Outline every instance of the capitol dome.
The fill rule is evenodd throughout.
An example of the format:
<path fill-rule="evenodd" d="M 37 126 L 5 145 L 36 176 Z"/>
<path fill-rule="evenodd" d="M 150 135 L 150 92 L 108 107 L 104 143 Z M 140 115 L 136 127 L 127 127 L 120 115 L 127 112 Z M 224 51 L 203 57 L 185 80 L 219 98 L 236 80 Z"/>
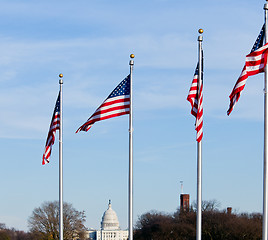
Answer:
<path fill-rule="evenodd" d="M 101 223 L 101 229 L 104 230 L 120 230 L 119 223 L 116 213 L 111 207 L 111 200 L 109 200 L 109 202 L 108 209 L 104 212 Z"/>

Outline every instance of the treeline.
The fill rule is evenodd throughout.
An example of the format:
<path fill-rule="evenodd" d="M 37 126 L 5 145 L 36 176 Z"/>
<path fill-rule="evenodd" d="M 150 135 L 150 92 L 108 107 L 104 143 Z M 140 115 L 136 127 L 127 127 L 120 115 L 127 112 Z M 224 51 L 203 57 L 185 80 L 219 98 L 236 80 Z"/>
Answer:
<path fill-rule="evenodd" d="M 1 223 L 0 224 L 0 240 L 36 240 L 35 236 L 31 233 L 27 233 L 23 231 L 17 230 L 13 228 L 7 228 L 5 224 Z"/>
<path fill-rule="evenodd" d="M 262 238 L 262 215 L 259 213 L 243 213 L 238 214 L 223 210 L 218 210 L 219 204 L 215 201 L 204 201 L 202 204 L 202 240 L 258 240 Z M 136 224 L 134 232 L 134 240 L 196 240 L 196 210 L 194 205 L 185 211 L 176 210 L 176 212 L 169 214 L 153 211 L 144 214 L 140 216 Z M 0 223 L 0 240 L 58 240 L 58 206 L 57 202 L 45 202 L 39 208 L 35 208 L 28 221 L 30 232 L 19 231 L 13 228 L 8 228 L 3 224 Z M 81 240 L 87 238 L 77 233 L 86 231 L 84 224 L 85 219 L 84 212 L 80 212 L 76 210 L 70 204 L 66 204 L 64 210 L 64 240 L 76 239 L 78 236 Z M 47 225 L 43 230 L 41 222 L 47 222 L 51 226 L 55 226 L 50 229 Z M 45 216 L 51 216 L 48 218 Z"/>
<path fill-rule="evenodd" d="M 243 239 L 250 240 L 258 240 L 262 238 L 262 215 L 258 213 L 254 213 L 250 214 L 246 213 L 239 214 L 235 214 L 225 211 L 221 211 L 215 208 L 208 207 L 207 209 L 203 208 L 202 217 L 202 240 L 239 240 Z M 137 240 L 181 240 L 196 240 L 196 212 L 194 208 L 190 208 L 189 211 L 184 212 L 179 210 L 172 214 L 166 214 L 154 211 L 146 213 L 140 216 L 137 222 L 134 234 L 134 239 Z"/>

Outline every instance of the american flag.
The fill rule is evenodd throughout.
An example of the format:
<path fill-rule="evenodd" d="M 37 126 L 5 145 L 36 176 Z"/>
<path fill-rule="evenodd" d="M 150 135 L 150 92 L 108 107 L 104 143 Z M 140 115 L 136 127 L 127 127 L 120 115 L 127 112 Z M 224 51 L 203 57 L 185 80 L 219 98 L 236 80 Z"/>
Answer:
<path fill-rule="evenodd" d="M 60 129 L 60 93 L 59 93 L 54 110 L 52 118 L 48 135 L 46 143 L 44 152 L 43 157 L 42 165 L 49 163 L 49 161 L 52 149 L 52 145 L 54 144 L 55 140 L 56 130 L 59 129 Z"/>
<path fill-rule="evenodd" d="M 82 131 L 88 131 L 95 122 L 107 119 L 114 117 L 123 115 L 131 113 L 130 112 L 130 75 L 128 75 L 112 92 L 100 106 L 94 113 L 76 132 L 76 133 Z"/>
<path fill-rule="evenodd" d="M 199 62 L 197 65 L 192 83 L 187 99 L 190 103 L 192 107 L 191 110 L 191 114 L 196 118 L 195 127 L 197 134 L 196 139 L 199 143 L 202 139 L 203 135 L 203 50 L 202 52 L 202 59 L 201 74 L 200 85 L 198 84 L 199 72 Z"/>
<path fill-rule="evenodd" d="M 250 54 L 247 55 L 246 58 L 245 64 L 241 74 L 236 83 L 229 97 L 230 99 L 230 103 L 229 108 L 227 112 L 228 116 L 231 113 L 235 105 L 238 101 L 240 97 L 241 93 L 245 86 L 248 76 L 250 76 L 263 72 L 266 64 L 267 58 L 267 44 L 263 46 L 264 38 L 264 26 L 265 28 L 264 24 L 259 35 L 252 48 Z"/>

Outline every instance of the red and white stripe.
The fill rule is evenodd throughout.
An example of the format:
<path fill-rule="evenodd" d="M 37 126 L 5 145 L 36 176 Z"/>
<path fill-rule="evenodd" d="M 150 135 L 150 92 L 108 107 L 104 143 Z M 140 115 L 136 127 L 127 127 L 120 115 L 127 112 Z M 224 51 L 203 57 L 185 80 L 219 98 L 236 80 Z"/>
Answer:
<path fill-rule="evenodd" d="M 229 97 L 230 99 L 230 103 L 229 108 L 227 112 L 228 116 L 231 113 L 235 105 L 239 99 L 242 91 L 244 88 L 248 77 L 263 72 L 267 63 L 268 42 L 267 44 L 266 44 L 262 47 L 251 53 L 246 56 L 245 65 L 240 76 L 237 81 Z"/>
<path fill-rule="evenodd" d="M 130 112 L 130 95 L 123 95 L 111 98 L 107 98 L 101 105 L 87 121 L 76 131 L 76 133 L 82 131 L 88 131 L 95 122 L 123 115 L 131 113 Z"/>
<path fill-rule="evenodd" d="M 195 124 L 195 128 L 197 132 L 196 140 L 199 142 L 202 140 L 203 134 L 203 87 L 202 78 L 200 81 L 200 91 L 199 88 L 198 79 L 198 75 L 195 75 L 193 79 L 192 83 L 187 99 L 190 103 L 192 107 L 191 112 L 192 115 L 195 116 L 196 120 Z"/>

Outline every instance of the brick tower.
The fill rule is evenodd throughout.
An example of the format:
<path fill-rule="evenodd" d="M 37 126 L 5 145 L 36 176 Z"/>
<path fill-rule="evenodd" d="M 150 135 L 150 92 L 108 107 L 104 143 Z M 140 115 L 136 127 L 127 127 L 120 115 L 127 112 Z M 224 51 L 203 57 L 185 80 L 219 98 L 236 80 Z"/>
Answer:
<path fill-rule="evenodd" d="M 180 211 L 183 212 L 189 212 L 189 210 L 190 204 L 189 206 L 190 199 L 190 195 L 188 194 L 180 194 Z"/>

